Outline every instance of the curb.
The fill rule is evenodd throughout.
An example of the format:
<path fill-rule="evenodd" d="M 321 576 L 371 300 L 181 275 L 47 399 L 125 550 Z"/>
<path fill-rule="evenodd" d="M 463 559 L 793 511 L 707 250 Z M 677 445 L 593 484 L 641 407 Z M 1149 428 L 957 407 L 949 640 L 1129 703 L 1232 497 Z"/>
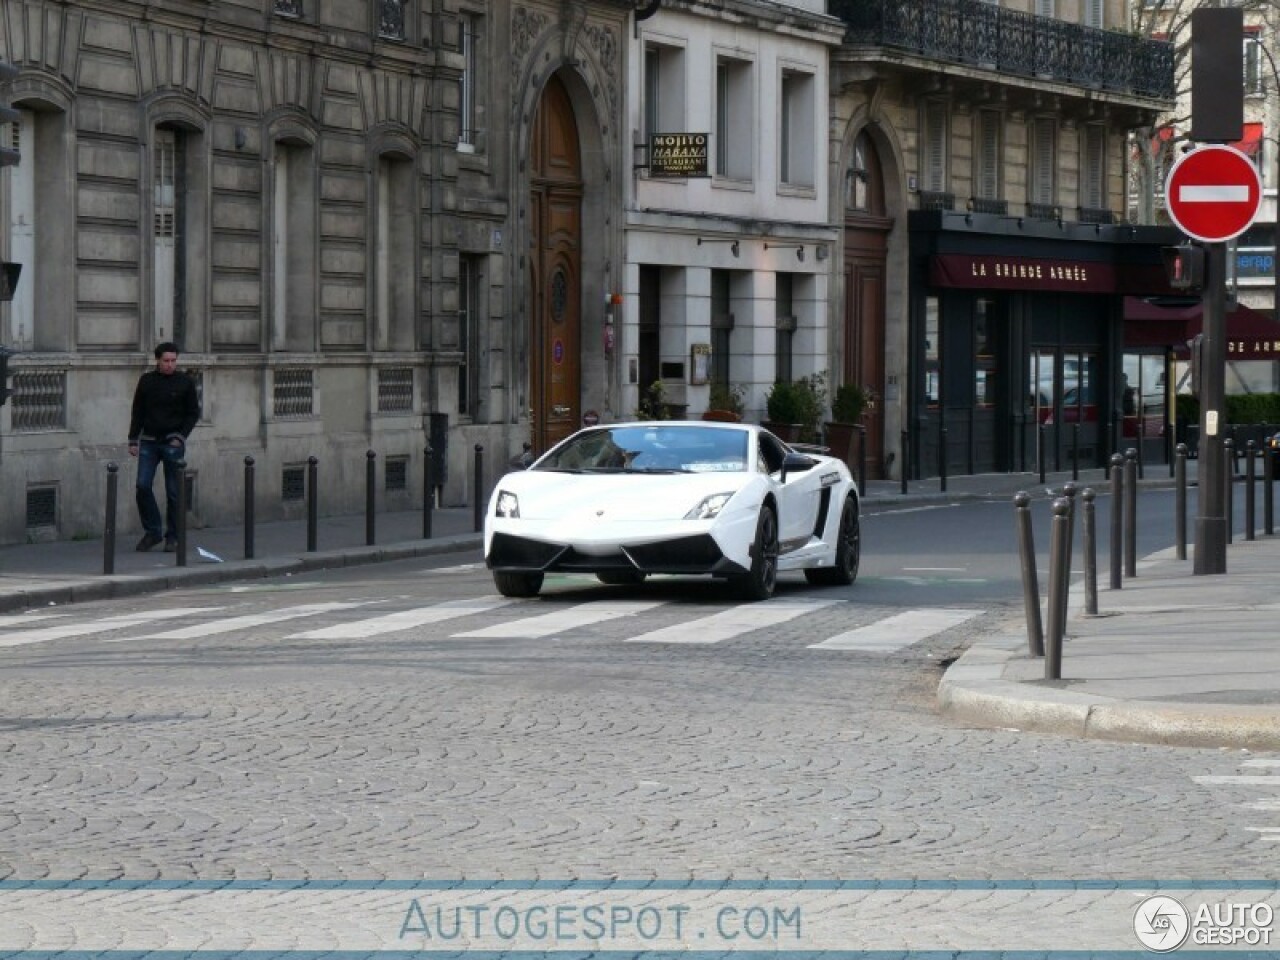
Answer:
<path fill-rule="evenodd" d="M 464 534 L 423 541 L 412 541 L 384 546 L 366 546 L 319 552 L 296 557 L 281 557 L 234 561 L 181 568 L 176 567 L 152 574 L 119 574 L 19 587 L 0 593 L 0 612 L 134 596 L 188 587 L 266 578 L 292 573 L 303 573 L 450 553 L 477 547 L 483 542 L 480 534 Z"/>

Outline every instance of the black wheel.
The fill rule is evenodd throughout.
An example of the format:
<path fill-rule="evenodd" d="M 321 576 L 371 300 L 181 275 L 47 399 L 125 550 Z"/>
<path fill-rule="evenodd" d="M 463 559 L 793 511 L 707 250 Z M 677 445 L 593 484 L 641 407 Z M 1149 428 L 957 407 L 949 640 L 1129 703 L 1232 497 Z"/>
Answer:
<path fill-rule="evenodd" d="M 847 498 L 841 516 L 837 537 L 835 563 L 833 567 L 814 568 L 803 571 L 809 584 L 834 586 L 851 584 L 856 580 L 860 561 L 860 523 L 854 498 Z"/>
<path fill-rule="evenodd" d="M 734 579 L 735 588 L 741 598 L 748 601 L 761 601 L 769 599 L 773 594 L 776 586 L 778 557 L 778 530 L 776 517 L 772 507 L 762 506 L 759 516 L 755 541 L 751 550 L 752 562 L 749 574 Z"/>
<path fill-rule="evenodd" d="M 597 573 L 597 579 L 602 583 L 608 585 L 636 585 L 644 582 L 646 574 L 640 571 L 632 570 L 612 570 Z"/>
<path fill-rule="evenodd" d="M 537 596 L 543 583 L 543 576 L 542 572 L 532 573 L 501 571 L 494 571 L 493 575 L 495 584 L 500 594 L 506 597 L 517 598 L 528 598 Z"/>

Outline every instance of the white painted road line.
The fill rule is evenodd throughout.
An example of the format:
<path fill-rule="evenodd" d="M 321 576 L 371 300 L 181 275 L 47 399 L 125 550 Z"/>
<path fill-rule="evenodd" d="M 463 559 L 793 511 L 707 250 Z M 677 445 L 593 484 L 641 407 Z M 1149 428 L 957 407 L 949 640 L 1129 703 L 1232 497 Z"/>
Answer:
<path fill-rule="evenodd" d="M 278 610 L 212 621 L 130 639 L 146 640 L 195 639 L 288 620 L 362 606 L 365 602 L 332 602 L 286 607 Z"/>
<path fill-rule="evenodd" d="M 871 624 L 830 637 L 819 643 L 810 645 L 809 649 L 854 650 L 873 652 L 892 652 L 981 615 L 981 610 L 939 608 L 912 610 L 890 616 Z"/>
<path fill-rule="evenodd" d="M 446 601 L 435 605 L 400 611 L 377 617 L 339 624 L 292 635 L 285 639 L 363 639 L 383 634 L 403 631 L 417 627 L 486 612 L 513 603 L 511 599 L 498 597 L 482 597 Z"/>
<path fill-rule="evenodd" d="M 636 614 L 661 606 L 664 602 L 620 601 L 604 601 L 576 605 L 540 616 L 525 618 L 476 630 L 452 635 L 455 637 L 525 639 L 539 638 L 567 631 L 576 628 Z"/>
<path fill-rule="evenodd" d="M 1280 787 L 1280 776 L 1258 775 L 1213 775 L 1211 776 L 1197 776 L 1192 778 L 1195 783 L 1206 785 L 1242 785 Z"/>
<path fill-rule="evenodd" d="M 843 601 L 832 600 L 792 601 L 775 599 L 765 604 L 747 604 L 729 609 L 711 616 L 678 624 L 629 638 L 625 642 L 634 643 L 713 644 L 747 633 L 782 623 Z"/>
<path fill-rule="evenodd" d="M 16 646 L 101 632 L 106 632 L 170 618 L 214 613 L 222 607 L 198 607 L 143 611 L 79 623 L 59 625 L 0 635 L 0 646 Z"/>

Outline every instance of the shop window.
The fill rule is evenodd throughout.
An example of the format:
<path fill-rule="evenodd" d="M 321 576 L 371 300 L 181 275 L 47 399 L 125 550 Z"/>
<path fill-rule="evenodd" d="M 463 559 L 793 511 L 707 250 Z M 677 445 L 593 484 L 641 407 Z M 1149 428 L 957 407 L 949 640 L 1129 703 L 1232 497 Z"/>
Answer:
<path fill-rule="evenodd" d="M 995 342 L 997 334 L 997 302 L 989 298 L 980 298 L 975 301 L 973 320 L 974 352 L 975 363 L 974 368 L 974 406 L 978 408 L 990 408 L 996 404 L 997 357 L 998 353 Z"/>
<path fill-rule="evenodd" d="M 926 406 L 932 409 L 937 409 L 940 402 L 940 389 L 941 383 L 939 301 L 937 297 L 926 297 L 925 303 L 924 346 L 924 381 Z"/>

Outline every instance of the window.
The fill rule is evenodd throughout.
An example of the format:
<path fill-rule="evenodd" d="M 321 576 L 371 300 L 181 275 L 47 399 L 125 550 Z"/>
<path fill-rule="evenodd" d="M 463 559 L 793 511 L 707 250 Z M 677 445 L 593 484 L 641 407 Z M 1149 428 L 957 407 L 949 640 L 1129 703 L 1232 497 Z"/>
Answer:
<path fill-rule="evenodd" d="M 644 69 L 644 128 L 642 134 L 646 145 L 653 134 L 662 133 L 684 132 L 684 103 L 685 99 L 684 80 L 683 51 L 673 46 L 650 44 L 645 48 Z"/>
<path fill-rule="evenodd" d="M 458 378 L 458 413 L 464 415 L 470 415 L 474 419 L 480 415 L 480 357 L 481 295 L 484 272 L 484 257 L 473 255 L 460 255 L 458 277 L 458 306 L 459 344 L 463 355 Z"/>
<path fill-rule="evenodd" d="M 991 110 L 980 110 L 978 116 L 977 147 L 977 160 L 975 174 L 975 195 L 982 199 L 995 200 L 1000 199 L 1001 176 L 1002 116 L 999 112 Z"/>
<path fill-rule="evenodd" d="M 1104 0 L 1084 0 L 1083 9 L 1083 22 L 1085 26 L 1100 29 L 1104 27 Z"/>
<path fill-rule="evenodd" d="M 272 296 L 272 349 L 288 351 L 311 351 L 316 346 L 315 289 L 316 264 L 315 179 L 312 148 L 306 143 L 277 141 L 273 164 L 274 193 L 272 211 L 272 257 L 273 273 Z"/>
<path fill-rule="evenodd" d="M 416 229 L 414 178 L 414 164 L 411 158 L 398 154 L 385 154 L 377 160 L 377 202 L 375 226 L 373 350 L 411 350 L 415 348 L 415 332 L 418 249 Z"/>
<path fill-rule="evenodd" d="M 748 181 L 752 175 L 752 146 L 754 136 L 751 105 L 751 68 L 748 62 L 720 57 L 716 64 L 716 122 L 715 175 L 721 177 Z"/>
<path fill-rule="evenodd" d="M 922 108 L 922 121 L 921 176 L 923 189 L 934 192 L 944 192 L 947 188 L 946 166 L 947 162 L 947 124 L 946 103 L 938 100 L 926 100 Z"/>
<path fill-rule="evenodd" d="M 1032 124 L 1030 200 L 1033 204 L 1049 206 L 1056 204 L 1055 162 L 1056 158 L 1056 123 L 1050 118 L 1036 118 Z"/>
<path fill-rule="evenodd" d="M 1262 57 L 1265 55 L 1261 46 L 1261 36 L 1257 33 L 1247 33 L 1244 39 L 1244 54 L 1243 58 L 1244 68 L 1243 86 L 1245 95 L 1261 95 L 1265 92 L 1262 69 Z"/>
<path fill-rule="evenodd" d="M 460 18 L 460 44 L 463 66 L 459 87 L 459 120 L 458 149 L 462 152 L 475 152 L 480 145 L 481 122 L 483 111 L 480 93 L 482 31 L 483 21 L 479 15 L 465 11 Z"/>
<path fill-rule="evenodd" d="M 1106 189 L 1106 128 L 1099 124 L 1089 124 L 1084 126 L 1083 141 L 1083 159 L 1080 184 L 1080 206 L 1097 210 L 1107 208 Z"/>
<path fill-rule="evenodd" d="M 812 186 L 814 182 L 814 162 L 815 136 L 814 113 L 815 80 L 812 74 L 784 70 L 782 78 L 780 96 L 780 180 L 783 184 Z"/>
<path fill-rule="evenodd" d="M 937 297 L 926 297 L 925 302 L 924 351 L 924 385 L 926 406 L 936 409 L 940 401 L 940 377 L 941 373 L 940 350 L 939 301 Z"/>
<path fill-rule="evenodd" d="M 1035 15 L 1045 17 L 1055 17 L 1055 0 L 1036 0 L 1035 5 Z"/>
<path fill-rule="evenodd" d="M 978 298 L 974 304 L 973 326 L 974 340 L 973 348 L 975 361 L 974 372 L 974 405 L 979 408 L 990 408 L 996 404 L 997 358 L 998 352 L 995 341 L 997 330 L 997 301 L 989 298 Z"/>
<path fill-rule="evenodd" d="M 638 362 L 638 381 L 642 390 L 647 390 L 660 376 L 660 359 L 661 291 L 662 271 L 660 266 L 641 264 L 639 270 Z"/>
<path fill-rule="evenodd" d="M 405 40 L 405 0 L 377 0 L 377 10 L 379 19 L 378 26 L 378 35 L 383 39 Z"/>
<path fill-rule="evenodd" d="M 731 336 L 734 324 L 730 300 L 731 272 L 723 270 L 711 270 L 711 343 L 712 349 L 710 378 L 713 383 L 730 384 Z"/>
<path fill-rule="evenodd" d="M 776 357 L 775 382 L 791 382 L 793 378 L 793 348 L 794 336 L 797 324 L 794 307 L 794 275 L 787 273 L 777 273 L 776 278 Z"/>

